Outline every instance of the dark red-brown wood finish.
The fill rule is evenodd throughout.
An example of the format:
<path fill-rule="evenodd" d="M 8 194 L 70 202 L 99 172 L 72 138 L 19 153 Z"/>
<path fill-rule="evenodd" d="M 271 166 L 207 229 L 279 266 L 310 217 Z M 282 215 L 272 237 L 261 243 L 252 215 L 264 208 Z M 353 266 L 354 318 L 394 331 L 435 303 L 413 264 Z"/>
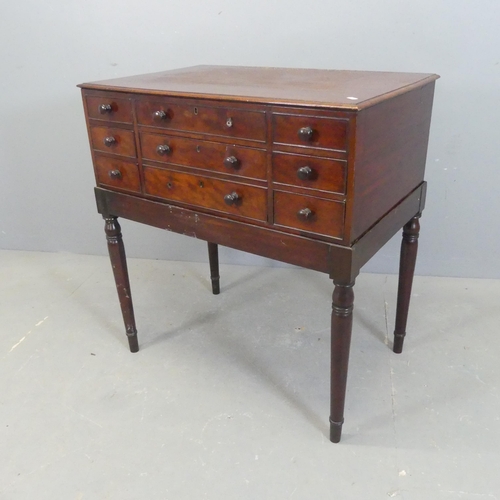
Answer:
<path fill-rule="evenodd" d="M 402 351 L 417 250 L 418 221 L 425 203 L 424 171 L 435 81 L 438 75 L 402 73 L 202 66 L 81 85 L 97 185 L 95 192 L 98 210 L 106 220 L 106 232 L 110 256 L 131 351 L 139 350 L 124 249 L 117 216 L 207 240 L 213 294 L 220 292 L 218 249 L 219 244 L 330 274 L 335 286 L 332 303 L 330 440 L 334 442 L 341 440 L 354 299 L 353 284 L 362 266 L 403 226 L 394 351 Z"/>

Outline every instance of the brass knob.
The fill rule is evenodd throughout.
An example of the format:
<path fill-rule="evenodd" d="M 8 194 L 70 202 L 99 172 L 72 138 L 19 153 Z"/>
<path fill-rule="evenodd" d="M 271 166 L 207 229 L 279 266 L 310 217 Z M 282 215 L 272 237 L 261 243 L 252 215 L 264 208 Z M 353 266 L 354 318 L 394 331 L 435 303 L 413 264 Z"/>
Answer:
<path fill-rule="evenodd" d="M 312 141 L 314 130 L 309 126 L 307 127 L 303 127 L 299 129 L 298 134 L 299 138 L 303 140 L 308 142 Z"/>
<path fill-rule="evenodd" d="M 167 118 L 167 114 L 166 112 L 162 110 L 158 110 L 153 113 L 153 119 L 158 122 L 159 122 L 166 119 Z"/>
<path fill-rule="evenodd" d="M 224 200 L 226 204 L 230 206 L 234 205 L 241 200 L 241 198 L 239 194 L 233 191 L 233 192 L 224 196 Z"/>
<path fill-rule="evenodd" d="M 240 164 L 240 160 L 237 157 L 233 156 L 229 156 L 224 159 L 224 164 L 227 168 L 231 168 L 235 169 L 239 168 Z"/>
<path fill-rule="evenodd" d="M 120 171 L 116 169 L 114 170 L 109 171 L 109 177 L 112 179 L 121 179 L 122 177 L 122 175 Z"/>
<path fill-rule="evenodd" d="M 297 212 L 297 216 L 304 221 L 311 220 L 314 215 L 314 213 L 311 209 L 307 208 L 303 208 Z"/>
<path fill-rule="evenodd" d="M 301 180 L 310 180 L 312 176 L 313 172 L 313 170 L 308 166 L 302 166 L 304 167 L 300 167 L 297 171 L 297 177 Z"/>
<path fill-rule="evenodd" d="M 103 142 L 105 146 L 110 147 L 117 143 L 117 140 L 112 136 L 107 136 L 109 137 L 105 137 Z"/>
<path fill-rule="evenodd" d="M 163 156 L 168 154 L 172 152 L 171 148 L 167 145 L 160 145 L 156 148 L 156 151 L 159 155 Z"/>
<path fill-rule="evenodd" d="M 99 107 L 99 113 L 102 114 L 112 113 L 112 108 L 111 104 L 100 104 Z"/>

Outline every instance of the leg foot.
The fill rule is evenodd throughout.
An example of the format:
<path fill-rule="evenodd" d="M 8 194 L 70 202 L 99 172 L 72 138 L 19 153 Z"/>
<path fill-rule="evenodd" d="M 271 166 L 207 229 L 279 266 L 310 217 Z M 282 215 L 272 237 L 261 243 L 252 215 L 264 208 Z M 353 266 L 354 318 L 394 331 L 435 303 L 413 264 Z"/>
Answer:
<path fill-rule="evenodd" d="M 344 410 L 349 356 L 352 327 L 352 315 L 354 299 L 353 287 L 354 283 L 346 285 L 335 283 L 335 287 L 332 299 L 331 334 L 331 391 L 330 414 L 330 440 L 337 444 L 340 440 L 342 427 Z"/>
<path fill-rule="evenodd" d="M 125 251 L 121 233 L 121 229 L 116 217 L 105 217 L 105 230 L 110 258 L 119 299 L 123 318 L 131 352 L 137 352 L 139 349 L 132 300 L 127 267 Z"/>
<path fill-rule="evenodd" d="M 401 247 L 399 277 L 396 316 L 394 336 L 393 352 L 398 353 L 402 353 L 406 329 L 411 293 L 413 279 L 418 247 L 418 240 L 420 227 L 419 222 L 419 215 L 412 218 L 403 228 L 403 237 Z"/>
<path fill-rule="evenodd" d="M 210 270 L 212 286 L 212 292 L 216 295 L 220 293 L 220 280 L 219 271 L 218 248 L 218 244 L 208 242 L 208 249 Z"/>
<path fill-rule="evenodd" d="M 333 443 L 338 443 L 340 442 L 342 429 L 343 421 L 339 422 L 335 422 L 330 419 L 330 441 Z"/>

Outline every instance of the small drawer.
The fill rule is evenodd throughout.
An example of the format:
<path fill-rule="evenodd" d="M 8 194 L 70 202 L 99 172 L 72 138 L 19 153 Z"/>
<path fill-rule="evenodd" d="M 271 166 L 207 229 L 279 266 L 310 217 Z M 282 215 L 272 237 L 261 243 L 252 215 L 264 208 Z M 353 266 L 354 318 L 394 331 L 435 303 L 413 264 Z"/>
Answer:
<path fill-rule="evenodd" d="M 136 155 L 135 143 L 133 131 L 119 128 L 100 126 L 91 126 L 90 131 L 92 146 L 95 150 L 131 157 L 135 157 Z"/>
<path fill-rule="evenodd" d="M 266 179 L 266 152 L 261 150 L 206 141 L 197 140 L 173 136 L 145 133 L 141 133 L 141 141 L 142 157 L 147 160 L 151 160 L 205 169 L 244 177 L 262 179 Z"/>
<path fill-rule="evenodd" d="M 302 230 L 311 233 L 342 239 L 344 231 L 344 220 L 345 204 L 340 202 L 293 194 L 279 191 L 274 191 L 274 221 L 276 225 L 284 226 L 290 228 Z"/>
<path fill-rule="evenodd" d="M 273 181 L 279 183 L 343 194 L 346 192 L 346 162 L 341 160 L 337 160 L 301 155 L 282 153 L 274 153 L 272 162 L 273 168 Z"/>
<path fill-rule="evenodd" d="M 347 132 L 348 120 L 340 118 L 330 118 L 302 115 L 273 114 L 273 142 L 276 144 L 282 144 L 340 151 L 347 151 Z"/>
<path fill-rule="evenodd" d="M 137 119 L 139 124 L 173 130 L 195 132 L 213 135 L 246 139 L 264 142 L 266 138 L 266 126 L 265 113 L 260 111 L 250 111 L 238 109 L 182 105 L 176 104 L 166 101 L 148 101 L 137 102 Z"/>
<path fill-rule="evenodd" d="M 144 166 L 145 193 L 149 195 L 217 211 L 263 221 L 266 221 L 266 189 L 233 182 L 229 182 L 163 169 Z"/>
<path fill-rule="evenodd" d="M 103 186 L 110 187 L 133 192 L 140 192 L 140 180 L 138 166 L 134 163 L 107 157 L 96 155 L 95 160 L 96 175 L 98 184 Z"/>
<path fill-rule="evenodd" d="M 132 106 L 130 99 L 120 98 L 116 98 L 113 96 L 100 97 L 94 96 L 86 96 L 86 100 L 88 116 L 93 119 L 103 120 L 111 122 L 132 123 L 133 121 Z"/>

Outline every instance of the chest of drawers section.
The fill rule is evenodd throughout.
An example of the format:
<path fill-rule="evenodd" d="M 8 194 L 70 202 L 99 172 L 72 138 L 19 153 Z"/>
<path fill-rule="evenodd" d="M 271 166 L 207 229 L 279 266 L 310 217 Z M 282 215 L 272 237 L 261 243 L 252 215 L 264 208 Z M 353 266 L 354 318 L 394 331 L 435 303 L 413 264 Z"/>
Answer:
<path fill-rule="evenodd" d="M 348 175 L 348 143 L 350 131 L 350 117 L 346 114 L 312 110 L 238 104 L 155 96 L 83 91 L 97 185 L 109 189 L 139 194 L 145 197 L 234 218 L 292 233 L 339 243 L 345 240 Z"/>
<path fill-rule="evenodd" d="M 134 130 L 134 118 L 131 99 L 119 94 L 104 92 L 95 92 L 84 96 L 84 105 L 87 116 L 88 130 L 97 185 L 126 192 L 141 193 L 141 184 Z"/>
<path fill-rule="evenodd" d="M 264 109 L 242 109 L 229 104 L 208 102 L 200 104 L 196 101 L 182 99 L 142 97 L 136 100 L 135 104 L 143 177 L 144 195 L 211 212 L 261 223 L 267 223 L 267 193 L 266 114 Z"/>
<path fill-rule="evenodd" d="M 348 168 L 348 144 L 350 128 L 349 114 L 303 109 L 272 108 L 272 177 L 274 222 L 276 226 L 314 237 L 332 239 L 338 243 L 345 239 Z"/>

